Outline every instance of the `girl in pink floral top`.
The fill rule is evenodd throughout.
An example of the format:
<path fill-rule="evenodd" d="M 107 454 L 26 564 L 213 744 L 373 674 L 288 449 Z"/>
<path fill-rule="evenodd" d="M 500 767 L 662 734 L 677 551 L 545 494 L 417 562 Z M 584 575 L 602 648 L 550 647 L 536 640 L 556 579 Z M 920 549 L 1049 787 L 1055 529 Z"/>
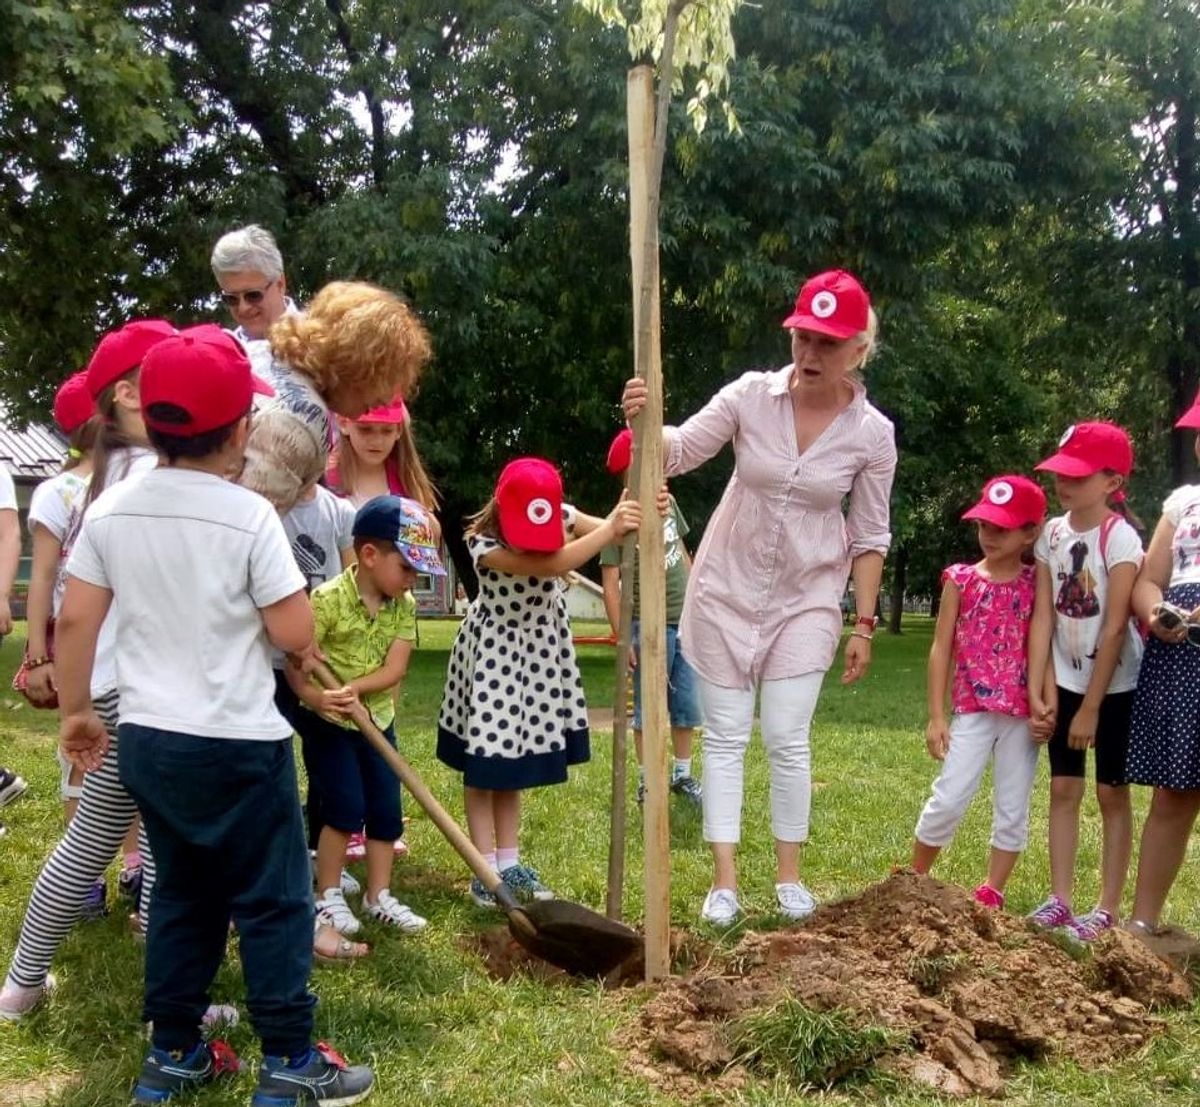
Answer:
<path fill-rule="evenodd" d="M 977 521 L 979 543 L 985 557 L 975 564 L 953 564 L 943 572 L 943 592 L 928 669 L 929 720 L 926 739 L 930 755 L 944 763 L 916 827 L 912 864 L 918 872 L 927 873 L 943 847 L 949 843 L 979 786 L 989 760 L 994 760 L 993 828 L 987 880 L 974 890 L 975 900 L 987 907 L 1003 907 L 1003 889 L 1027 840 L 1030 797 L 1036 772 L 1038 747 L 1031 732 L 1028 687 L 1028 636 L 1034 601 L 1036 576 L 1033 565 L 1023 563 L 1040 531 L 1047 499 L 1036 483 L 1021 476 L 1000 476 L 986 483 L 981 500 L 962 517 Z M 953 664 L 952 721 L 947 725 L 944 703 Z"/>

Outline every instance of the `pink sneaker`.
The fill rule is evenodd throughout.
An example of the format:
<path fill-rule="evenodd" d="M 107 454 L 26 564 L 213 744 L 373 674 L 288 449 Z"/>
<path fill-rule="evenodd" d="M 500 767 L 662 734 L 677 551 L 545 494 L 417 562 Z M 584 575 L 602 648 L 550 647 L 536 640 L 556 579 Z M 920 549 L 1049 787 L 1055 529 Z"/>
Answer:
<path fill-rule="evenodd" d="M 1005 899 L 1003 894 L 985 882 L 974 889 L 973 898 L 975 902 L 988 909 L 1003 910 Z"/>
<path fill-rule="evenodd" d="M 1057 896 L 1052 894 L 1049 898 L 1029 915 L 1028 919 L 1037 926 L 1048 929 L 1053 929 L 1063 927 L 1071 927 L 1075 920 L 1069 906 Z"/>
<path fill-rule="evenodd" d="M 346 850 L 346 859 L 354 861 L 361 860 L 365 857 L 366 851 L 366 841 L 364 833 L 352 833 L 349 838 Z"/>
<path fill-rule="evenodd" d="M 409 851 L 409 847 L 404 838 L 397 838 L 394 843 L 394 856 L 401 857 L 408 855 Z"/>
<path fill-rule="evenodd" d="M 1075 926 L 1087 928 L 1091 933 L 1092 938 L 1097 938 L 1106 931 L 1111 931 L 1117 924 L 1116 919 L 1102 908 L 1093 908 L 1084 915 L 1080 915 L 1075 921 Z M 1085 938 L 1089 942 L 1091 938 Z"/>

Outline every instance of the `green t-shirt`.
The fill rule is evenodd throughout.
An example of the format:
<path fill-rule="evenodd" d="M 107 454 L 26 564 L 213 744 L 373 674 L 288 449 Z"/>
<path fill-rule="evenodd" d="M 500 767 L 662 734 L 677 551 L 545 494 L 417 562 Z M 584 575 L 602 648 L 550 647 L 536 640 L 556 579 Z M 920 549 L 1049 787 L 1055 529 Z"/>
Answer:
<path fill-rule="evenodd" d="M 664 533 L 665 565 L 666 617 L 668 623 L 677 624 L 681 616 L 688 577 L 688 567 L 685 548 L 682 540 L 689 528 L 673 496 L 669 496 L 670 511 L 663 521 Z M 600 555 L 601 566 L 619 566 L 621 559 L 620 545 L 605 546 Z M 637 564 L 634 560 L 635 618 L 640 617 L 640 595 L 637 582 Z"/>
<path fill-rule="evenodd" d="M 348 682 L 373 672 L 382 666 L 393 643 L 399 639 L 413 641 L 416 637 L 416 601 L 410 593 L 385 601 L 372 619 L 360 596 L 357 584 L 357 565 L 352 565 L 337 576 L 314 589 L 310 597 L 314 614 L 316 640 L 333 671 L 343 680 Z M 362 701 L 378 726 L 383 730 L 394 721 L 394 689 L 388 689 L 365 696 Z M 338 720 L 342 725 L 352 730 L 355 724 L 349 719 Z"/>

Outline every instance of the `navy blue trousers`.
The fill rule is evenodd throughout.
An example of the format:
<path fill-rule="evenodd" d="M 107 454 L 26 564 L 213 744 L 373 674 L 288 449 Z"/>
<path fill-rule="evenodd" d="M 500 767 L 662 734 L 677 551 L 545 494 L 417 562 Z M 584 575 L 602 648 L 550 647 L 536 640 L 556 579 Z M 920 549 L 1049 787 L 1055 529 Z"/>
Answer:
<path fill-rule="evenodd" d="M 159 872 L 151 902 L 146 948 L 144 1019 L 153 1021 L 155 1048 L 189 1050 L 199 1039 L 199 1024 L 208 1002 L 208 990 L 225 954 L 230 918 L 236 925 L 250 1016 L 266 1055 L 301 1054 L 311 1043 L 314 997 L 308 990 L 313 936 L 311 869 L 305 844 L 291 741 L 236 740 L 200 737 L 131 724 L 118 725 L 120 781 L 137 802 Z"/>

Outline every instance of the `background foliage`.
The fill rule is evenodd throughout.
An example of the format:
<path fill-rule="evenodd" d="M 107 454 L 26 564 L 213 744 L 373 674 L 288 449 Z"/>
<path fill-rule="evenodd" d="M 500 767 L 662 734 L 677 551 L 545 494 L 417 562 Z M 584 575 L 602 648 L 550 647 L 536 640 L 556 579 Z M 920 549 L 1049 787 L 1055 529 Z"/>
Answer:
<path fill-rule="evenodd" d="M 615 495 L 600 463 L 617 419 L 614 402 L 632 363 L 625 186 L 624 37 L 567 0 L 310 0 L 117 3 L 0 0 L 0 397 L 16 417 L 44 417 L 56 383 L 84 361 L 99 331 L 138 313 L 186 321 L 218 317 L 207 253 L 220 232 L 252 220 L 269 225 L 283 245 L 291 289 L 302 300 L 331 277 L 368 278 L 407 294 L 433 329 L 438 357 L 414 406 L 421 446 L 445 493 L 448 530 L 485 499 L 499 465 L 520 451 L 559 459 L 574 497 L 597 510 Z M 697 136 L 679 104 L 663 184 L 664 351 L 668 417 L 682 418 L 739 371 L 787 361 L 780 321 L 803 275 L 836 264 L 861 272 L 882 313 L 884 349 L 867 374 L 872 397 L 897 423 L 902 458 L 895 499 L 895 583 L 929 594 L 940 566 L 972 545 L 956 518 L 987 475 L 1030 466 L 1073 420 L 1111 416 L 1132 429 L 1140 458 L 1133 500 L 1152 519 L 1162 492 L 1190 468 L 1190 441 L 1167 435 L 1173 415 L 1196 393 L 1200 352 L 1197 121 L 1200 13 L 1186 0 L 957 0 L 778 0 L 738 10 L 729 91 L 740 131 L 714 123 Z M 682 506 L 701 524 L 728 473 L 728 459 L 677 483 Z"/>

